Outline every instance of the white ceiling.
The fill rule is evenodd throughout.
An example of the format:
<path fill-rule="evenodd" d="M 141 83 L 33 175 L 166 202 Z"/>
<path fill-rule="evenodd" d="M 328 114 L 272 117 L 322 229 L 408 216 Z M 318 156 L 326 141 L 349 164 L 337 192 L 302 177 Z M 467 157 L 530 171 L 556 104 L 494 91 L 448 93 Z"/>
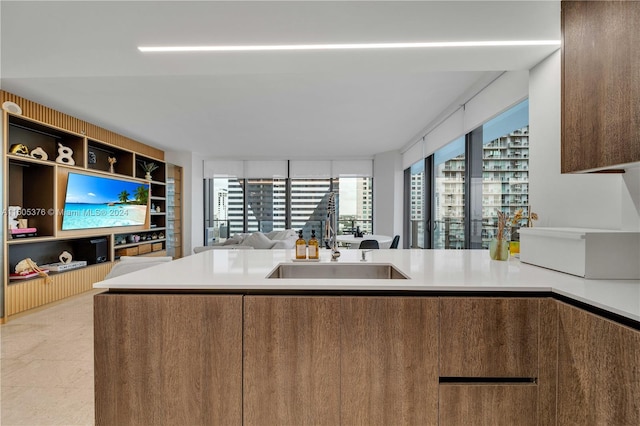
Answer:
<path fill-rule="evenodd" d="M 527 70 L 558 48 L 549 46 L 436 49 L 288 52 L 253 52 L 146 54 L 138 52 L 137 45 L 378 43 L 384 42 L 560 39 L 560 9 L 558 1 L 469 1 L 354 2 L 302 1 L 274 2 L 163 1 L 1 1 L 1 88 L 164 150 L 186 150 L 213 157 L 254 159 L 267 158 L 361 158 L 407 146 L 443 116 L 506 70 Z"/>

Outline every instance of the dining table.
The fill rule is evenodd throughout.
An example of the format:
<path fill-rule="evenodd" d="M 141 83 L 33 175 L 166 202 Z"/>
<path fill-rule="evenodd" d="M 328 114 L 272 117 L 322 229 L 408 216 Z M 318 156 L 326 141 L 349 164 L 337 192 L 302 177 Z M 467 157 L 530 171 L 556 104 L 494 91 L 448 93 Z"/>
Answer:
<path fill-rule="evenodd" d="M 342 235 L 337 235 L 336 240 L 350 248 L 357 249 L 363 240 L 374 240 L 378 241 L 380 249 L 389 249 L 393 239 L 393 236 L 382 235 L 378 234 L 366 234 L 361 237 L 356 237 L 351 234 L 344 234 Z"/>

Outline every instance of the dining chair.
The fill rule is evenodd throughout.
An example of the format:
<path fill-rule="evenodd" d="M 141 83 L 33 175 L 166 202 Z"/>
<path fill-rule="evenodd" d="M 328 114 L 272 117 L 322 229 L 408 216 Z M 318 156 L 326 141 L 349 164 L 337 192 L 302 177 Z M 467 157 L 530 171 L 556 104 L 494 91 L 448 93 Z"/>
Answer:
<path fill-rule="evenodd" d="M 364 240 L 360 242 L 359 249 L 379 249 L 379 244 L 377 240 Z"/>
<path fill-rule="evenodd" d="M 397 249 L 398 247 L 399 242 L 400 238 L 400 235 L 395 235 L 390 246 L 390 249 Z"/>

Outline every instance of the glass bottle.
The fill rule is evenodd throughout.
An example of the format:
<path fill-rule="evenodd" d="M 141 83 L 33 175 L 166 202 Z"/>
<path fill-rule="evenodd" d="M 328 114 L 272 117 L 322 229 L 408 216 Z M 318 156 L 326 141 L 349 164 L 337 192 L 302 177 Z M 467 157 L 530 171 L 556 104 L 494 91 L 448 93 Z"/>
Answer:
<path fill-rule="evenodd" d="M 302 234 L 303 230 L 299 230 L 299 237 L 296 242 L 296 259 L 306 259 L 306 242 Z"/>
<path fill-rule="evenodd" d="M 318 241 L 315 234 L 315 230 L 312 230 L 311 238 L 310 239 L 308 245 L 308 258 L 311 259 L 319 259 Z"/>

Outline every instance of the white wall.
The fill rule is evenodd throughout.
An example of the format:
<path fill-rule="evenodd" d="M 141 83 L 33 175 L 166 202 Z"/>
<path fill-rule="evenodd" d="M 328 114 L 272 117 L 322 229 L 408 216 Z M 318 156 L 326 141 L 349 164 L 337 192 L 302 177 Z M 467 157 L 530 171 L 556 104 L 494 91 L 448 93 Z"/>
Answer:
<path fill-rule="evenodd" d="M 374 233 L 391 236 L 396 235 L 402 235 L 403 213 L 403 179 L 402 156 L 399 151 L 388 151 L 374 156 L 373 169 L 374 180 L 373 181 L 373 211 Z"/>
<path fill-rule="evenodd" d="M 530 136 L 530 192 L 530 203 L 532 211 L 538 213 L 540 219 L 535 226 L 563 227 L 567 226 L 576 227 L 634 230 L 640 230 L 640 168 L 629 169 L 625 175 L 617 174 L 560 174 L 561 81 L 561 55 L 558 51 L 530 70 L 529 89 Z"/>
<path fill-rule="evenodd" d="M 188 152 L 171 151 L 165 153 L 165 161 L 179 166 L 183 167 L 183 255 L 187 256 L 193 253 L 193 247 L 204 245 L 204 223 L 203 210 L 204 206 L 203 193 L 203 159 L 200 155 Z"/>

